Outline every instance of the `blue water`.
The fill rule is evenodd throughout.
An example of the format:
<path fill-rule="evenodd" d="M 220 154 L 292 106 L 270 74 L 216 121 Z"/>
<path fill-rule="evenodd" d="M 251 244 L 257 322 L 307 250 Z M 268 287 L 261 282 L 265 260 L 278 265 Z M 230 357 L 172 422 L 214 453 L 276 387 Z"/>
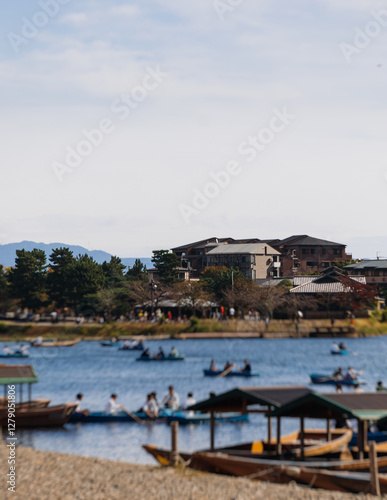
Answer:
<path fill-rule="evenodd" d="M 148 392 L 156 391 L 160 400 L 172 383 L 182 402 L 191 390 L 198 401 L 208 397 L 209 392 L 220 393 L 237 386 L 309 385 L 308 372 L 332 373 L 339 365 L 345 369 L 350 365 L 357 369 L 364 370 L 363 378 L 367 381 L 365 391 L 373 391 L 379 378 L 387 384 L 387 338 L 379 337 L 363 339 L 344 339 L 345 344 L 353 354 L 346 356 L 332 356 L 329 351 L 331 339 L 242 339 L 163 341 L 146 341 L 147 346 L 155 352 L 161 344 L 166 353 L 173 345 L 187 357 L 183 362 L 142 363 L 134 361 L 139 352 L 119 351 L 115 348 L 101 347 L 98 342 L 83 342 L 71 348 L 31 349 L 31 357 L 21 361 L 33 365 L 38 372 L 39 383 L 33 385 L 33 397 L 51 398 L 53 404 L 74 401 L 77 392 L 84 393 L 83 407 L 92 410 L 102 410 L 111 393 L 116 392 L 120 403 L 130 410 L 135 411 L 142 405 Z M 110 424 L 68 424 L 60 429 L 18 429 L 18 444 L 41 449 L 141 463 L 152 463 L 152 459 L 141 448 L 142 443 L 152 443 L 162 446 L 170 446 L 170 428 L 164 423 L 151 423 L 144 425 L 133 423 L 114 423 Z M 216 446 L 258 439 L 266 436 L 266 423 L 263 415 L 252 415 L 247 423 L 216 425 Z M 223 367 L 227 360 L 241 366 L 246 358 L 251 362 L 252 369 L 260 371 L 260 377 L 247 379 L 203 377 L 202 368 L 209 367 L 212 357 L 216 360 L 218 366 Z M 179 427 L 179 449 L 193 450 L 209 447 L 209 425 Z M 283 432 L 294 430 L 298 427 L 298 420 L 284 419 Z M 330 392 L 334 389 L 329 386 L 313 386 L 317 391 Z M 20 364 L 21 360 L 14 359 L 5 361 L 9 364 Z"/>

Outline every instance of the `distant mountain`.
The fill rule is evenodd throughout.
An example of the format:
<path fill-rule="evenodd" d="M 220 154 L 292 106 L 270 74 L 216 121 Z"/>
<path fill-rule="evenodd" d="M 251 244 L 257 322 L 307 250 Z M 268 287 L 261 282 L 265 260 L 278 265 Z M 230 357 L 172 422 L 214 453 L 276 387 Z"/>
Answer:
<path fill-rule="evenodd" d="M 112 255 L 104 251 L 96 250 L 91 251 L 82 246 L 74 245 L 70 245 L 63 243 L 52 243 L 48 244 L 29 241 L 23 241 L 19 243 L 12 243 L 0 245 L 0 263 L 5 267 L 9 267 L 14 266 L 16 255 L 16 250 L 20 250 L 24 249 L 30 251 L 35 248 L 44 250 L 48 258 L 53 249 L 64 247 L 68 248 L 73 252 L 74 256 L 81 254 L 86 254 L 92 257 L 97 262 L 101 264 L 105 261 L 109 261 Z M 132 267 L 136 259 L 137 258 L 122 258 L 122 263 L 126 266 Z M 153 265 L 150 258 L 146 258 L 138 257 L 141 261 L 148 269 L 154 266 Z"/>

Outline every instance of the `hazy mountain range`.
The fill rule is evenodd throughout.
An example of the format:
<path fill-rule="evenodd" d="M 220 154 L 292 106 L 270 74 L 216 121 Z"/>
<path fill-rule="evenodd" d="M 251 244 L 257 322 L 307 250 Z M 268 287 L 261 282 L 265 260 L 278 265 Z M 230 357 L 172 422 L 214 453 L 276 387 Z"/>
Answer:
<path fill-rule="evenodd" d="M 86 254 L 92 257 L 97 262 L 101 264 L 105 261 L 109 262 L 112 255 L 102 250 L 89 250 L 84 247 L 76 245 L 70 245 L 63 243 L 52 243 L 48 244 L 29 241 L 24 241 L 17 243 L 12 243 L 0 245 L 0 263 L 5 267 L 9 267 L 14 266 L 16 255 L 16 250 L 24 249 L 30 251 L 35 248 L 44 250 L 48 258 L 53 249 L 64 247 L 68 248 L 73 252 L 74 256 L 81 254 Z M 135 261 L 136 257 L 131 257 L 127 258 L 121 258 L 123 265 L 132 267 Z M 150 258 L 146 257 L 138 257 L 148 269 L 154 266 L 153 265 Z"/>

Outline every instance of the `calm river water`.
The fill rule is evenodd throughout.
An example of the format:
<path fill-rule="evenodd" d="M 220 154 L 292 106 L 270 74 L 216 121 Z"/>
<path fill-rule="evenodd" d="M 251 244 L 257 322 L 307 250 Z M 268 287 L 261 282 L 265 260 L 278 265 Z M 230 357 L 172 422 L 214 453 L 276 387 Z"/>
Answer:
<path fill-rule="evenodd" d="M 71 348 L 31 349 L 31 357 L 26 361 L 34 366 L 38 372 L 39 382 L 33 386 L 33 397 L 51 398 L 53 404 L 74 400 L 77 392 L 84 393 L 84 408 L 97 411 L 102 410 L 111 393 L 116 392 L 120 403 L 134 412 L 141 406 L 147 393 L 156 390 L 160 400 L 167 390 L 168 385 L 173 384 L 182 401 L 191 390 L 198 401 L 208 397 L 209 392 L 220 393 L 237 386 L 259 386 L 292 384 L 309 385 L 308 372 L 330 373 L 340 365 L 345 369 L 350 365 L 364 372 L 363 377 L 367 382 L 365 390 L 374 391 L 377 379 L 381 379 L 387 384 L 387 337 L 361 339 L 346 339 L 345 343 L 353 354 L 349 356 L 332 356 L 329 351 L 331 339 L 245 339 L 158 341 L 149 341 L 145 343 L 154 353 L 161 344 L 166 353 L 173 346 L 186 355 L 185 361 L 168 363 L 140 363 L 135 361 L 138 353 L 100 346 L 98 342 L 83 342 Z M 153 459 L 140 448 L 142 443 L 152 443 L 162 446 L 170 446 L 170 429 L 164 422 L 142 425 L 135 423 L 108 424 L 69 424 L 60 429 L 17 430 L 18 444 L 41 449 L 141 463 L 153 463 Z M 249 422 L 234 424 L 222 424 L 216 426 L 216 446 L 266 437 L 265 418 L 261 415 L 252 415 Z M 233 378 L 204 378 L 202 370 L 209 367 L 212 357 L 216 360 L 218 366 L 223 367 L 227 360 L 242 365 L 245 358 L 249 359 L 253 369 L 260 371 L 260 377 L 240 380 Z M 179 449 L 192 450 L 209 447 L 209 425 L 179 427 Z M 283 422 L 283 432 L 296 429 L 299 421 L 287 419 Z M 328 392 L 333 390 L 328 386 L 313 386 L 317 391 Z M 8 360 L 7 363 L 18 364 L 18 360 Z"/>

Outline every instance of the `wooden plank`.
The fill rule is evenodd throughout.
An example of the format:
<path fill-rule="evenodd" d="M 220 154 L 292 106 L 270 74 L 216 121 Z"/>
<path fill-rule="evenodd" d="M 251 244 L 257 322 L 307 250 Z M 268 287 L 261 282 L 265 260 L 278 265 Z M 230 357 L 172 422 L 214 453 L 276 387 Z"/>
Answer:
<path fill-rule="evenodd" d="M 369 446 L 370 472 L 371 494 L 378 496 L 380 496 L 380 484 L 379 480 L 377 460 L 376 445 L 375 441 L 370 441 Z"/>

